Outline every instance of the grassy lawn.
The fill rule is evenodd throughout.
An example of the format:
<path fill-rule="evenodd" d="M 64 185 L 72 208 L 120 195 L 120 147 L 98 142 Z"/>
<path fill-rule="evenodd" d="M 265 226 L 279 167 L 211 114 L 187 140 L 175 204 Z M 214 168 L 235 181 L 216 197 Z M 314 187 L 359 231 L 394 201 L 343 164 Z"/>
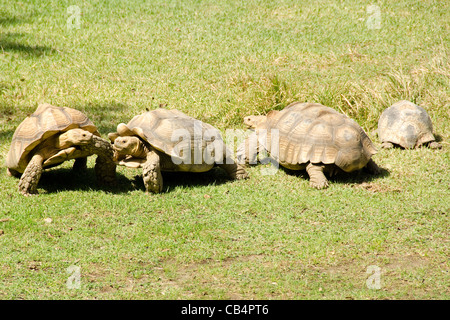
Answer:
<path fill-rule="evenodd" d="M 0 0 L 0 243 L 0 299 L 449 299 L 450 125 L 450 4 L 445 1 L 292 1 L 158 1 L 36 1 Z M 283 108 L 292 101 L 318 102 L 341 111 L 357 121 L 379 147 L 375 132 L 379 115 L 386 107 L 403 98 L 425 107 L 434 123 L 434 130 L 443 148 L 439 150 L 421 148 L 416 150 L 382 149 L 372 158 L 384 169 L 382 174 L 374 177 L 360 172 L 333 177 L 327 190 L 311 190 L 306 172 L 291 172 L 280 169 L 273 175 L 264 175 L 265 165 L 248 168 L 251 178 L 245 181 L 229 181 L 220 169 L 198 174 L 164 174 L 164 193 L 146 196 L 140 170 L 117 167 L 119 186 L 107 189 L 97 185 L 93 169 L 95 157 L 90 157 L 86 174 L 74 175 L 71 161 L 44 172 L 38 188 L 40 196 L 24 197 L 17 192 L 18 179 L 6 176 L 5 158 L 16 126 L 42 102 L 79 109 L 91 118 L 104 138 L 121 122 L 160 105 L 180 110 L 220 129 L 244 129 L 242 117 Z M 380 281 L 378 288 L 369 285 L 377 274 Z"/>

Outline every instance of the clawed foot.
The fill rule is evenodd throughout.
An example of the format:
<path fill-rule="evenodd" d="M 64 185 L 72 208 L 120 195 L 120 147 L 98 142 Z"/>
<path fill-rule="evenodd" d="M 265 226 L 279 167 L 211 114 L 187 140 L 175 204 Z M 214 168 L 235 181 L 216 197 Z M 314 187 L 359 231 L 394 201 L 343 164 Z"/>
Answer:
<path fill-rule="evenodd" d="M 394 147 L 394 145 L 392 143 L 388 142 L 383 142 L 381 145 L 382 148 L 386 149 L 390 149 Z"/>
<path fill-rule="evenodd" d="M 247 179 L 249 178 L 249 174 L 246 172 L 242 174 L 236 174 L 236 180 L 240 180 Z"/>
<path fill-rule="evenodd" d="M 248 179 L 249 178 L 249 174 L 248 173 L 243 166 L 242 166 L 238 164 L 238 168 L 236 174 L 235 179 L 238 180 Z"/>
<path fill-rule="evenodd" d="M 325 179 L 326 180 L 314 181 L 310 181 L 310 187 L 318 189 L 323 189 L 328 188 L 329 184 L 327 180 Z"/>
<path fill-rule="evenodd" d="M 27 181 L 20 180 L 19 182 L 18 189 L 21 194 L 27 197 L 35 195 L 38 195 L 39 193 L 37 190 L 37 189 L 31 187 L 29 182 Z"/>
<path fill-rule="evenodd" d="M 146 188 L 146 193 L 160 193 L 162 190 L 163 184 L 163 180 L 162 175 L 160 169 L 159 162 L 155 161 L 150 162 L 148 160 L 147 162 L 144 166 L 143 171 L 143 178 L 144 184 Z"/>
<path fill-rule="evenodd" d="M 323 172 L 323 171 L 325 167 L 322 165 L 317 165 L 310 163 L 309 163 L 306 168 L 308 174 L 310 178 L 310 186 L 317 189 L 324 189 L 328 187 L 329 186 L 328 181 Z"/>
<path fill-rule="evenodd" d="M 434 142 L 430 142 L 428 146 L 430 147 L 428 148 L 435 149 L 441 149 L 442 147 L 442 145 L 440 143 L 433 141 Z"/>

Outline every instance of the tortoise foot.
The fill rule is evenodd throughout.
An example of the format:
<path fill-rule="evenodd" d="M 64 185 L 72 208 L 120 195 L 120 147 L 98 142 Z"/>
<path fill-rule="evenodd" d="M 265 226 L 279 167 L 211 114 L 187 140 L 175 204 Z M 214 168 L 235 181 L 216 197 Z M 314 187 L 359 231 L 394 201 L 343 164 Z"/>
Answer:
<path fill-rule="evenodd" d="M 394 147 L 395 146 L 391 143 L 387 142 L 383 142 L 381 145 L 382 148 L 386 149 L 390 149 Z"/>

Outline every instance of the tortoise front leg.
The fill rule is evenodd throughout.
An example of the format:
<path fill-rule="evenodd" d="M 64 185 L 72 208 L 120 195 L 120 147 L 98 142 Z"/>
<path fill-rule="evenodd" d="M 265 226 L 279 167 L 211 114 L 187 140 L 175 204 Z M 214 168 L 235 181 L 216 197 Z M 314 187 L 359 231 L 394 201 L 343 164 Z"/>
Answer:
<path fill-rule="evenodd" d="M 39 181 L 41 177 L 43 170 L 42 166 L 44 158 L 39 154 L 35 154 L 31 159 L 28 164 L 19 181 L 18 188 L 21 193 L 26 196 L 29 196 L 33 194 L 38 194 L 37 187 Z"/>
<path fill-rule="evenodd" d="M 237 151 L 237 156 L 236 156 L 238 163 L 244 165 L 248 164 L 252 165 L 257 164 L 257 159 L 258 153 L 263 151 L 264 148 L 259 144 L 257 133 L 253 132 L 238 146 Z"/>
<path fill-rule="evenodd" d="M 76 158 L 73 165 L 73 170 L 80 172 L 81 171 L 85 171 L 87 168 L 87 157 L 82 157 L 84 158 Z"/>
<path fill-rule="evenodd" d="M 116 175 L 116 164 L 113 162 L 111 157 L 99 154 L 97 157 L 94 169 L 96 174 L 96 178 L 98 183 L 109 186 L 114 186 L 117 184 Z"/>
<path fill-rule="evenodd" d="M 160 158 L 158 154 L 154 151 L 149 151 L 147 155 L 147 160 L 143 166 L 143 178 L 144 184 L 146 188 L 146 193 L 161 193 L 163 185 L 163 180 L 160 168 Z"/>
<path fill-rule="evenodd" d="M 394 147 L 394 145 L 390 142 L 383 142 L 381 145 L 382 148 L 386 149 L 390 149 Z"/>
<path fill-rule="evenodd" d="M 310 186 L 314 188 L 321 189 L 327 188 L 328 186 L 328 182 L 325 176 L 323 171 L 324 169 L 324 165 L 318 165 L 310 163 L 306 166 L 306 170 L 310 178 Z"/>
<path fill-rule="evenodd" d="M 112 186 L 116 185 L 116 165 L 113 159 L 113 149 L 111 144 L 106 140 L 94 135 L 90 143 L 86 145 L 81 145 L 80 147 L 82 151 L 88 154 L 97 154 L 96 163 L 94 168 L 96 174 L 97 182 L 101 184 Z"/>

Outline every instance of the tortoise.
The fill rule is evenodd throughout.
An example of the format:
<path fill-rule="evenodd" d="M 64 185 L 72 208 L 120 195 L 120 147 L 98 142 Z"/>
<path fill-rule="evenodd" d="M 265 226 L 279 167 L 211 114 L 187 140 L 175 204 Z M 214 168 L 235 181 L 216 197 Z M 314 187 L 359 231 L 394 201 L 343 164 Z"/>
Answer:
<path fill-rule="evenodd" d="M 13 136 L 11 145 L 6 158 L 7 173 L 11 176 L 20 177 L 18 187 L 20 192 L 25 195 L 38 194 L 37 185 L 44 169 L 56 166 L 67 160 L 76 159 L 73 166 L 74 170 L 84 170 L 87 166 L 87 157 L 96 153 L 97 157 L 95 167 L 97 179 L 100 183 L 111 185 L 115 184 L 116 174 L 116 166 L 113 160 L 113 151 L 109 141 L 102 139 L 96 127 L 85 114 L 77 110 L 66 107 L 57 107 L 47 103 L 39 104 L 35 112 L 26 118 L 16 129 Z"/>
<path fill-rule="evenodd" d="M 161 193 L 163 186 L 163 180 L 161 172 L 167 171 L 176 172 L 206 172 L 216 166 L 223 168 L 231 179 L 243 179 L 249 177 L 244 168 L 233 160 L 221 136 L 220 131 L 211 125 L 191 117 L 176 109 L 158 108 L 133 117 L 127 124 L 121 123 L 117 126 L 117 132 L 109 133 L 108 136 L 112 143 L 115 151 L 114 159 L 118 165 L 134 168 L 142 168 L 144 185 L 147 193 Z"/>
<path fill-rule="evenodd" d="M 396 145 L 406 149 L 412 149 L 424 145 L 434 149 L 443 147 L 435 139 L 433 132 L 432 122 L 425 109 L 407 100 L 403 100 L 395 103 L 383 111 L 379 119 L 377 132 L 382 144 L 382 148 L 392 148 Z"/>
<path fill-rule="evenodd" d="M 350 172 L 364 168 L 372 174 L 378 174 L 381 170 L 371 158 L 377 151 L 373 143 L 360 126 L 353 120 L 331 108 L 317 103 L 307 103 L 293 102 L 281 111 L 273 110 L 266 115 L 250 116 L 244 117 L 244 123 L 251 129 L 256 130 L 238 147 L 237 158 L 239 163 L 254 163 L 257 153 L 264 150 L 268 152 L 271 158 L 285 168 L 292 170 L 306 170 L 310 178 L 310 186 L 319 189 L 327 188 L 329 184 L 323 172 L 331 176 L 341 171 Z"/>

